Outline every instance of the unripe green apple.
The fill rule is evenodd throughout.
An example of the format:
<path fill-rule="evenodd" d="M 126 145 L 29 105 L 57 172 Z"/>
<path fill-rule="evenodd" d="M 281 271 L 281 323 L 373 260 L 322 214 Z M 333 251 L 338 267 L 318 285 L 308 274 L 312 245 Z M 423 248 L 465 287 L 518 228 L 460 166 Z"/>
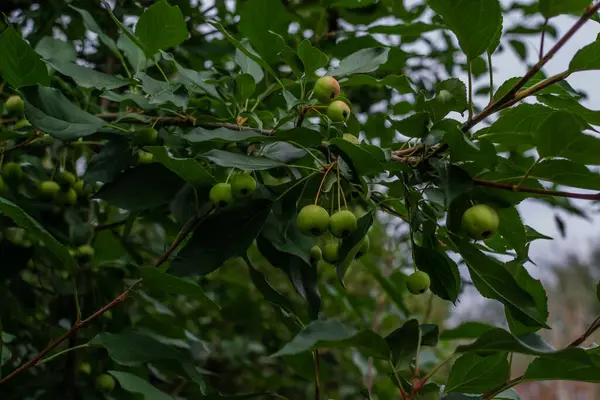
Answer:
<path fill-rule="evenodd" d="M 153 163 L 155 159 L 154 154 L 144 151 L 139 151 L 137 152 L 138 158 L 138 163 L 141 164 L 148 164 Z"/>
<path fill-rule="evenodd" d="M 231 185 L 228 183 L 218 183 L 212 187 L 209 193 L 209 197 L 211 201 L 212 201 L 216 208 L 222 208 L 230 205 L 234 202 Z"/>
<path fill-rule="evenodd" d="M 18 121 L 17 121 L 14 126 L 17 129 L 19 129 L 32 126 L 31 125 L 30 122 L 26 119 L 22 119 Z"/>
<path fill-rule="evenodd" d="M 41 192 L 43 197 L 50 198 L 55 198 L 60 190 L 60 186 L 58 183 L 48 180 L 50 181 L 45 181 L 41 182 L 39 186 L 40 192 Z"/>
<path fill-rule="evenodd" d="M 430 285 L 430 278 L 428 274 L 422 271 L 417 271 L 409 276 L 406 283 L 408 290 L 411 294 L 420 294 L 425 293 L 429 289 Z"/>
<path fill-rule="evenodd" d="M 327 110 L 327 116 L 334 122 L 345 122 L 349 117 L 351 113 L 350 109 L 346 103 L 342 101 L 338 100 L 330 104 Z"/>
<path fill-rule="evenodd" d="M 133 143 L 140 146 L 151 145 L 155 143 L 158 137 L 158 132 L 154 129 L 150 127 L 145 127 L 135 132 Z"/>
<path fill-rule="evenodd" d="M 308 236 L 319 236 L 325 233 L 329 227 L 329 213 L 324 208 L 317 205 L 307 205 L 300 210 L 297 219 L 297 226 L 301 233 Z"/>
<path fill-rule="evenodd" d="M 6 108 L 9 113 L 19 114 L 23 114 L 24 112 L 24 102 L 22 98 L 18 96 L 14 95 L 12 96 L 11 96 L 7 99 L 5 104 Z"/>
<path fill-rule="evenodd" d="M 96 384 L 97 388 L 101 389 L 101 390 L 109 392 L 113 390 L 114 389 L 116 384 L 114 378 L 110 375 L 106 374 L 102 374 L 96 378 Z"/>
<path fill-rule="evenodd" d="M 65 190 L 69 188 L 72 188 L 75 183 L 77 179 L 76 175 L 68 171 L 61 171 L 55 178 L 57 183 Z"/>
<path fill-rule="evenodd" d="M 329 229 L 333 236 L 340 238 L 344 238 L 348 236 L 354 232 L 357 228 L 357 219 L 355 215 L 351 212 L 347 210 L 343 210 L 335 213 L 329 218 Z"/>
<path fill-rule="evenodd" d="M 86 362 L 82 362 L 79 366 L 79 371 L 87 375 L 90 375 L 92 370 L 92 368 L 90 364 Z"/>
<path fill-rule="evenodd" d="M 310 260 L 313 265 L 318 263 L 322 258 L 322 251 L 320 247 L 316 245 L 310 249 Z"/>
<path fill-rule="evenodd" d="M 88 261 L 92 259 L 95 255 L 95 251 L 93 247 L 89 245 L 85 244 L 87 245 L 82 245 L 77 248 L 77 253 L 76 251 L 77 257 L 81 260 Z"/>
<path fill-rule="evenodd" d="M 360 258 L 361 257 L 369 251 L 370 247 L 370 240 L 367 234 L 362 238 L 361 245 L 357 254 L 356 253 L 356 258 Z"/>
<path fill-rule="evenodd" d="M 340 86 L 337 80 L 330 76 L 324 76 L 326 77 L 319 78 L 316 83 L 314 89 L 314 95 L 319 101 L 323 103 L 328 104 L 340 95 Z"/>
<path fill-rule="evenodd" d="M 3 165 L 2 171 L 7 181 L 17 182 L 21 180 L 23 176 L 23 171 L 21 165 L 17 163 L 13 162 L 9 162 Z"/>
<path fill-rule="evenodd" d="M 65 191 L 59 191 L 56 196 L 56 200 L 59 204 L 63 204 L 74 205 L 77 203 L 77 195 L 75 191 L 71 188 L 70 188 Z"/>
<path fill-rule="evenodd" d="M 355 144 L 359 144 L 359 141 L 357 137 L 349 133 L 344 133 L 343 135 L 343 139 L 351 143 Z"/>
<path fill-rule="evenodd" d="M 339 257 L 339 244 L 337 243 L 329 243 L 324 246 L 323 251 L 323 258 L 327 263 L 334 264 L 338 261 Z"/>
<path fill-rule="evenodd" d="M 497 231 L 500 223 L 500 219 L 498 213 L 490 206 L 483 204 L 479 204 L 467 209 L 463 215 L 462 220 L 462 227 L 475 239 L 486 239 L 494 235 Z"/>
<path fill-rule="evenodd" d="M 245 198 L 249 197 L 253 194 L 256 189 L 257 185 L 256 181 L 251 175 L 245 174 L 240 174 L 233 177 L 231 184 L 231 188 L 234 196 L 238 198 Z"/>

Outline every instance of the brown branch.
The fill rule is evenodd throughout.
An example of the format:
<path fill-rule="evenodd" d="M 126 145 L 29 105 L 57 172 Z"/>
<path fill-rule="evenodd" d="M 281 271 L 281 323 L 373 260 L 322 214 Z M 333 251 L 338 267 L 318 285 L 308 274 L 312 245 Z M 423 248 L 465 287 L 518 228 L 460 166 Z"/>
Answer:
<path fill-rule="evenodd" d="M 43 357 L 63 342 L 71 337 L 90 322 L 99 317 L 109 310 L 126 300 L 130 292 L 142 283 L 142 279 L 137 279 L 131 286 L 109 303 L 104 306 L 82 321 L 76 321 L 72 327 L 62 335 L 53 341 L 36 356 L 25 363 L 0 380 L 0 385 L 11 379 L 18 374 L 38 364 Z M 195 216 L 188 221 L 181 230 L 172 244 L 158 260 L 154 263 L 155 269 L 168 260 L 169 256 L 174 252 L 179 245 L 210 213 L 209 211 L 205 216 L 199 218 Z"/>
<path fill-rule="evenodd" d="M 267 129 L 261 129 L 253 127 L 239 125 L 232 123 L 210 122 L 199 122 L 194 116 L 178 117 L 156 116 L 144 116 L 152 121 L 162 125 L 190 127 L 201 127 L 209 129 L 224 128 L 239 131 L 253 131 L 268 136 L 274 135 L 275 131 Z M 98 114 L 95 116 L 107 122 L 122 121 L 131 124 L 141 124 L 146 125 L 148 121 L 132 118 L 127 118 L 127 115 L 132 113 L 125 113 L 121 114 L 117 113 L 106 113 L 104 114 Z"/>
<path fill-rule="evenodd" d="M 600 200 L 600 193 L 594 194 L 590 194 L 576 193 L 560 191 L 541 189 L 522 187 L 515 185 L 478 179 L 474 178 L 473 183 L 477 185 L 516 192 L 529 193 L 548 196 L 553 196 L 570 198 L 588 200 Z"/>

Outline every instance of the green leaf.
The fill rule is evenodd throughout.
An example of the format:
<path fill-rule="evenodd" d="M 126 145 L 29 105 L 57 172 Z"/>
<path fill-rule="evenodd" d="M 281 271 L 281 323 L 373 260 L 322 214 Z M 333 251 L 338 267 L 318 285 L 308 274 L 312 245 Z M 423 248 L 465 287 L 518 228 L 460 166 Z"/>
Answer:
<path fill-rule="evenodd" d="M 366 236 L 374 220 L 373 212 L 368 212 L 358 220 L 358 229 L 342 241 L 339 248 L 339 260 L 336 264 L 337 277 L 343 286 L 343 280 L 349 267 L 354 260 L 360 249 L 362 243 L 362 239 Z"/>
<path fill-rule="evenodd" d="M 457 392 L 478 394 L 494 388 L 500 386 L 510 378 L 510 369 L 506 354 L 499 354 L 487 357 L 482 357 L 474 353 L 470 353 L 462 356 L 456 360 L 451 370 L 444 391 L 449 392 L 455 391 Z"/>
<path fill-rule="evenodd" d="M 90 159 L 84 175 L 85 182 L 93 184 L 97 182 L 104 182 L 102 183 L 112 182 L 119 172 L 130 166 L 135 160 L 129 145 L 129 141 L 120 137 L 113 139 L 103 146 L 99 153 L 94 154 Z"/>
<path fill-rule="evenodd" d="M 254 268 L 254 267 L 246 257 L 245 259 L 248 266 L 250 277 L 254 285 L 260 292 L 268 302 L 288 313 L 293 314 L 293 307 L 290 301 L 273 287 L 270 284 L 262 273 Z"/>
<path fill-rule="evenodd" d="M 438 132 L 442 132 L 442 142 L 447 144 L 451 150 L 450 155 L 452 162 L 463 161 L 471 161 L 483 168 L 491 167 L 495 165 L 497 156 L 495 147 L 491 142 L 485 139 L 479 139 L 477 143 L 468 138 L 456 124 L 448 120 L 443 120 L 433 126 L 431 130 L 432 135 L 439 136 Z"/>
<path fill-rule="evenodd" d="M 439 184 L 438 184 L 444 195 L 444 203 L 448 208 L 454 200 L 473 187 L 473 182 L 471 176 L 462 168 L 439 159 L 431 159 L 430 163 L 438 174 L 439 178 Z"/>
<path fill-rule="evenodd" d="M 379 271 L 378 266 L 372 263 L 363 263 L 368 268 L 369 272 L 377 281 L 385 293 L 389 296 L 392 301 L 400 311 L 406 315 L 410 314 L 410 313 L 405 303 L 403 294 L 398 286 L 392 283 L 390 279 L 386 277 Z"/>
<path fill-rule="evenodd" d="M 362 176 L 365 175 L 371 175 L 381 173 L 384 171 L 383 167 L 380 161 L 372 155 L 372 153 L 368 151 L 360 145 L 356 145 L 344 139 L 338 138 L 334 138 L 329 142 L 341 152 L 341 156 L 352 168 L 356 173 Z"/>
<path fill-rule="evenodd" d="M 173 272 L 179 275 L 206 275 L 218 269 L 226 260 L 243 255 L 261 231 L 271 210 L 272 203 L 265 199 L 255 199 L 247 202 L 243 202 L 211 214 L 200 224 L 184 248 L 178 253 L 177 257 L 172 263 Z"/>
<path fill-rule="evenodd" d="M 569 65 L 569 71 L 575 71 L 596 70 L 600 69 L 600 38 L 597 38 L 594 42 L 580 49 L 575 55 L 571 61 Z"/>
<path fill-rule="evenodd" d="M 143 50 L 150 59 L 156 52 L 177 46 L 187 39 L 189 35 L 184 18 L 178 6 L 170 6 L 165 0 L 161 0 L 151 5 L 140 17 L 135 28 L 135 33 L 145 47 Z"/>
<path fill-rule="evenodd" d="M 216 99 L 221 99 L 221 96 L 214 84 L 206 82 L 213 79 L 213 73 L 206 71 L 198 71 L 186 68 L 179 64 L 171 54 L 161 51 L 163 59 L 173 62 L 178 71 L 187 82 L 187 86 L 191 85 L 193 89 L 197 88 L 201 91 Z M 163 87 L 168 87 L 163 84 Z"/>
<path fill-rule="evenodd" d="M 208 129 L 198 127 L 181 136 L 190 143 L 201 143 L 209 141 L 229 143 L 234 142 L 274 142 L 278 141 L 291 142 L 295 142 L 307 147 L 315 147 L 321 144 L 321 134 L 317 131 L 305 128 L 294 128 L 287 130 L 277 130 L 275 135 L 262 135 L 253 131 L 242 131 L 234 130 L 222 127 L 215 129 Z"/>
<path fill-rule="evenodd" d="M 391 358 L 394 365 L 402 367 L 410 362 L 416 355 L 419 345 L 421 333 L 420 327 L 418 321 L 415 319 L 410 319 L 404 323 L 402 327 L 398 328 L 388 335 L 385 339 L 391 351 Z"/>
<path fill-rule="evenodd" d="M 547 319 L 549 314 L 548 309 L 548 299 L 544 287 L 540 281 L 532 278 L 522 264 L 522 261 L 515 260 L 506 264 L 507 269 L 512 273 L 520 287 L 522 288 L 532 295 L 537 309 L 544 318 Z M 506 316 L 511 332 L 516 335 L 519 335 L 536 332 L 540 328 L 537 326 L 530 326 L 520 322 L 518 316 L 514 316 L 515 312 L 507 307 L 505 311 Z"/>
<path fill-rule="evenodd" d="M 579 348 L 568 348 L 558 353 L 545 355 L 537 358 L 529 364 L 522 380 L 526 381 L 564 380 L 598 383 L 600 382 L 600 357 L 596 354 L 592 355 Z"/>
<path fill-rule="evenodd" d="M 153 163 L 138 166 L 134 168 L 126 170 L 115 178 L 113 181 L 104 185 L 99 189 L 93 197 L 102 199 L 115 206 L 132 211 L 151 209 L 155 208 L 167 203 L 174 198 L 176 193 L 182 188 L 185 182 L 174 173 L 161 164 L 157 163 Z"/>
<path fill-rule="evenodd" d="M 165 147 L 161 146 L 147 146 L 143 149 L 153 154 L 154 154 L 156 160 L 175 173 L 181 178 L 187 182 L 194 184 L 207 183 L 205 184 L 215 183 L 215 179 L 208 170 L 204 167 L 196 160 L 192 158 L 181 158 L 170 155 Z"/>
<path fill-rule="evenodd" d="M 27 118 L 33 126 L 61 140 L 72 140 L 95 133 L 104 125 L 104 121 L 80 109 L 68 101 L 66 97 L 57 89 L 40 86 L 30 86 L 21 89 L 25 102 L 25 109 Z"/>
<path fill-rule="evenodd" d="M 543 157 L 562 157 L 574 160 L 580 163 L 585 164 L 600 165 L 600 140 L 592 136 L 582 133 L 580 128 L 578 119 L 572 114 L 564 111 L 559 111 L 552 114 L 539 128 L 535 138 L 540 156 Z"/>
<path fill-rule="evenodd" d="M 460 292 L 461 282 L 458 267 L 454 261 L 432 249 L 427 249 L 413 244 L 415 263 L 418 269 L 427 273 L 431 279 L 431 284 L 430 288 L 432 292 L 441 298 L 455 303 Z"/>
<path fill-rule="evenodd" d="M 502 24 L 502 10 L 498 0 L 428 0 L 429 5 L 435 12 L 441 16 L 457 37 L 461 48 L 467 57 L 467 59 L 473 59 L 482 54 L 491 46 L 496 36 L 498 26 Z"/>
<path fill-rule="evenodd" d="M 388 346 L 383 338 L 371 330 L 365 330 L 357 331 L 334 320 L 317 320 L 310 323 L 279 351 L 272 355 L 274 357 L 297 354 L 315 349 L 346 348 L 355 347 L 364 354 L 379 359 L 388 360 L 390 353 Z"/>
<path fill-rule="evenodd" d="M 526 244 L 527 244 L 526 231 L 518 211 L 515 207 L 510 207 L 508 208 L 498 208 L 497 211 L 500 217 L 499 233 L 504 237 L 510 245 L 517 253 L 518 256 L 526 260 L 528 251 Z"/>
<path fill-rule="evenodd" d="M 235 63 L 239 66 L 242 73 L 247 73 L 253 76 L 255 82 L 258 83 L 262 81 L 264 77 L 264 73 L 261 67 L 257 62 L 250 58 L 245 54 L 238 49 L 236 49 L 235 56 Z M 241 43 L 250 53 L 256 54 L 255 50 L 251 46 L 247 41 L 242 41 Z"/>
<path fill-rule="evenodd" d="M 70 254 L 67 248 L 59 242 L 38 222 L 17 205 L 0 196 L 0 213 L 13 220 L 19 226 L 24 229 L 35 238 L 44 244 L 60 264 L 64 265 L 69 271 L 73 272 L 79 268 Z"/>
<path fill-rule="evenodd" d="M 338 77 L 354 74 L 369 73 L 377 70 L 379 66 L 386 63 L 388 59 L 389 48 L 380 47 L 376 48 L 372 48 L 362 49 L 348 56 L 341 60 L 338 68 L 333 71 L 330 75 Z"/>
<path fill-rule="evenodd" d="M 52 58 L 45 61 L 59 72 L 64 75 L 71 77 L 78 86 L 85 88 L 108 89 L 108 90 L 118 88 L 129 84 L 130 82 L 115 76 L 106 74 L 71 62 Z"/>
<path fill-rule="evenodd" d="M 450 340 L 475 339 L 482 335 L 485 332 L 495 327 L 494 326 L 478 322 L 466 322 L 454 328 L 442 331 L 440 336 L 440 340 Z"/>
<path fill-rule="evenodd" d="M 377 25 L 369 28 L 368 30 L 370 33 L 377 34 L 396 35 L 405 36 L 419 36 L 424 33 L 442 29 L 446 27 L 441 24 L 430 24 L 419 21 L 412 23 L 405 23 L 393 25 Z"/>
<path fill-rule="evenodd" d="M 314 72 L 319 69 L 327 66 L 329 62 L 329 59 L 326 54 L 322 52 L 311 44 L 310 40 L 306 39 L 299 44 L 297 50 L 297 54 L 304 66 L 304 72 L 309 75 L 314 75 Z"/>
<path fill-rule="evenodd" d="M 499 394 L 494 397 L 495 400 L 520 400 L 520 396 L 516 390 L 511 388 L 506 390 Z"/>
<path fill-rule="evenodd" d="M 209 298 L 197 284 L 187 279 L 177 277 L 167 273 L 161 272 L 158 268 L 150 267 L 141 267 L 140 271 L 143 281 L 143 286 L 149 289 L 151 293 L 159 293 L 166 294 L 181 295 L 199 300 L 202 304 L 214 309 L 220 309 L 219 305 Z"/>
<path fill-rule="evenodd" d="M 430 117 L 428 113 L 424 112 L 419 112 L 401 120 L 394 120 L 388 117 L 387 120 L 391 123 L 393 128 L 401 134 L 408 137 L 415 138 L 424 138 L 429 132 Z"/>
<path fill-rule="evenodd" d="M 487 256 L 467 241 L 457 236 L 452 236 L 451 240 L 455 244 L 466 263 L 470 273 L 473 282 L 478 291 L 485 297 L 497 300 L 501 302 L 510 309 L 513 316 L 523 323 L 530 327 L 538 327 L 548 328 L 544 317 L 537 308 L 533 296 L 525 290 L 519 286 L 516 280 L 503 264 L 496 260 Z"/>
<path fill-rule="evenodd" d="M 535 165 L 530 174 L 530 178 L 547 181 L 561 185 L 593 190 L 600 190 L 600 175 L 592 171 L 585 166 L 568 160 L 556 159 L 545 160 Z"/>
<path fill-rule="evenodd" d="M 565 97 L 539 94 L 536 97 L 539 101 L 551 107 L 561 110 L 568 111 L 577 115 L 575 117 L 581 118 L 588 123 L 596 126 L 600 126 L 600 111 L 591 110 L 585 107 L 577 100 L 573 98 L 569 98 Z"/>
<path fill-rule="evenodd" d="M 142 84 L 142 89 L 151 96 L 150 101 L 151 104 L 163 104 L 169 102 L 176 106 L 185 108 L 187 104 L 187 97 L 176 93 L 180 87 L 180 85 L 174 85 L 157 80 L 142 72 L 138 72 L 136 75 L 137 79 L 141 80 Z"/>
<path fill-rule="evenodd" d="M 539 0 L 539 10 L 546 19 L 548 19 L 561 14 L 583 14 L 585 8 L 591 4 L 591 0 Z"/>
<path fill-rule="evenodd" d="M 239 12 L 240 17 L 239 28 L 242 35 L 250 40 L 250 42 L 257 51 L 267 62 L 272 63 L 278 60 L 276 47 L 273 44 L 273 38 L 270 31 L 280 35 L 286 35 L 289 22 L 289 14 L 280 0 L 250 0 L 243 3 Z"/>
<path fill-rule="evenodd" d="M 150 384 L 148 381 L 130 373 L 111 370 L 107 372 L 118 380 L 120 387 L 128 392 L 141 394 L 145 400 L 173 400 L 174 398 L 160 391 Z"/>
<path fill-rule="evenodd" d="M 264 170 L 279 167 L 284 164 L 266 157 L 258 156 L 252 156 L 213 149 L 206 153 L 198 155 L 198 157 L 208 159 L 218 165 L 224 167 L 235 167 L 245 171 L 260 170 Z"/>
<path fill-rule="evenodd" d="M 460 80 L 456 78 L 451 78 L 440 82 L 436 86 L 436 96 L 432 99 L 425 101 L 423 96 L 418 96 L 415 108 L 418 111 L 425 111 L 431 114 L 434 121 L 440 121 L 448 114 L 453 111 L 461 113 L 465 111 L 468 105 L 467 98 L 467 93 L 465 84 Z"/>
<path fill-rule="evenodd" d="M 25 86 L 41 84 L 46 86 L 50 84 L 50 80 L 46 66 L 39 55 L 29 45 L 16 31 L 11 25 L 0 35 L 0 66 L 0 74 L 8 84 L 15 88 L 19 88 Z"/>
<path fill-rule="evenodd" d="M 130 37 L 130 35 L 133 35 L 129 30 L 128 34 L 120 34 L 117 43 L 117 47 L 122 50 L 126 58 L 133 67 L 134 72 L 137 73 L 145 70 L 154 62 L 152 61 L 157 59 L 156 55 L 149 59 L 144 52 L 144 50 L 135 43 Z"/>
<path fill-rule="evenodd" d="M 242 104 L 253 95 L 256 89 L 256 85 L 253 77 L 249 74 L 238 74 L 235 79 L 235 97 L 238 104 Z"/>
<path fill-rule="evenodd" d="M 71 8 L 76 11 L 81 15 L 85 28 L 90 31 L 98 35 L 99 40 L 103 43 L 112 51 L 117 55 L 121 55 L 120 54 L 118 47 L 114 40 L 111 37 L 104 33 L 91 14 L 87 10 L 75 7 L 70 5 Z"/>
<path fill-rule="evenodd" d="M 49 59 L 54 59 L 69 62 L 73 62 L 77 59 L 77 54 L 71 42 L 68 42 L 48 36 L 45 36 L 36 44 L 35 51 L 44 58 Z"/>
<path fill-rule="evenodd" d="M 474 342 L 470 344 L 458 346 L 456 350 L 458 352 L 480 351 L 489 352 L 509 352 L 532 355 L 541 355 L 555 352 L 555 349 L 550 346 L 537 334 L 525 334 L 518 337 L 503 329 L 499 328 L 493 328 L 486 331 Z"/>
<path fill-rule="evenodd" d="M 148 99 L 141 94 L 135 93 L 119 93 L 107 91 L 100 95 L 100 97 L 105 98 L 109 100 L 114 102 L 121 103 L 126 106 L 134 107 L 138 107 L 146 111 L 155 109 L 157 106 L 150 103 Z"/>
<path fill-rule="evenodd" d="M 340 81 L 340 87 L 349 87 L 366 85 L 371 86 L 387 86 L 396 90 L 401 94 L 410 94 L 415 93 L 409 78 L 405 75 L 388 75 L 383 78 L 379 79 L 369 75 L 363 74 L 358 74 L 356 75 L 352 75 Z"/>

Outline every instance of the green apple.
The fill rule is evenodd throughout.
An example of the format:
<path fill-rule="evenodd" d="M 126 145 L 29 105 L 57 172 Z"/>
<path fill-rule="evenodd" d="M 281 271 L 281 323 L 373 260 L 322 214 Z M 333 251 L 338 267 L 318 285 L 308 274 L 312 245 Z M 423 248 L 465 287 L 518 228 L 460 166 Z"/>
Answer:
<path fill-rule="evenodd" d="M 18 121 L 14 124 L 15 129 L 19 129 L 28 127 L 32 127 L 31 126 L 30 122 L 26 119 L 22 119 Z"/>
<path fill-rule="evenodd" d="M 95 251 L 93 247 L 89 245 L 85 245 L 79 246 L 76 253 L 78 258 L 84 260 L 88 261 L 92 259 L 95 255 Z"/>
<path fill-rule="evenodd" d="M 324 208 L 317 205 L 307 205 L 300 210 L 297 219 L 297 225 L 299 229 L 304 235 L 311 236 L 319 236 L 325 233 L 329 227 L 329 213 Z"/>
<path fill-rule="evenodd" d="M 154 162 L 155 158 L 154 159 L 154 154 L 144 151 L 139 151 L 137 152 L 138 158 L 138 163 L 141 164 L 149 164 Z"/>
<path fill-rule="evenodd" d="M 346 103 L 342 101 L 338 100 L 330 104 L 327 110 L 327 116 L 334 122 L 345 122 L 349 117 L 351 113 L 350 109 Z"/>
<path fill-rule="evenodd" d="M 115 379 L 110 375 L 106 374 L 102 374 L 96 378 L 96 387 L 104 391 L 110 392 L 111 391 L 115 388 L 116 382 L 115 384 Z"/>
<path fill-rule="evenodd" d="M 53 181 L 47 180 L 49 181 L 44 181 L 40 183 L 39 187 L 40 191 L 41 192 L 43 197 L 50 198 L 56 198 L 57 195 L 60 190 L 60 185 L 57 183 Z"/>
<path fill-rule="evenodd" d="M 357 219 L 355 215 L 351 212 L 347 210 L 343 210 L 335 213 L 329 218 L 329 229 L 333 236 L 339 238 L 343 238 L 347 237 L 354 232 L 357 228 Z"/>
<path fill-rule="evenodd" d="M 249 197 L 253 194 L 256 189 L 257 185 L 256 181 L 251 175 L 245 174 L 240 174 L 233 177 L 231 184 L 231 188 L 234 196 L 238 198 L 244 198 Z"/>
<path fill-rule="evenodd" d="M 329 243 L 324 246 L 323 251 L 323 258 L 326 262 L 330 264 L 334 264 L 338 261 L 339 257 L 339 244 L 337 243 Z"/>
<path fill-rule="evenodd" d="M 232 204 L 234 200 L 232 192 L 232 186 L 228 183 L 218 183 L 212 187 L 209 193 L 209 197 L 211 201 L 212 201 L 216 208 L 222 208 L 228 206 Z"/>
<path fill-rule="evenodd" d="M 320 247 L 316 245 L 310 249 L 310 260 L 313 265 L 318 263 L 322 258 L 322 251 Z"/>
<path fill-rule="evenodd" d="M 77 179 L 76 175 L 68 171 L 62 171 L 55 177 L 56 181 L 61 187 L 64 190 L 68 188 L 72 188 L 75 183 Z"/>
<path fill-rule="evenodd" d="M 411 294 L 420 294 L 425 293 L 429 289 L 430 285 L 430 278 L 428 274 L 422 271 L 417 271 L 409 276 L 406 283 L 408 290 Z"/>
<path fill-rule="evenodd" d="M 356 253 L 356 258 L 360 258 L 361 257 L 369 251 L 370 247 L 370 240 L 368 236 L 369 235 L 365 235 L 361 241 L 361 245 L 357 254 Z"/>
<path fill-rule="evenodd" d="M 7 181 L 18 182 L 23 178 L 23 171 L 21 165 L 17 163 L 13 162 L 9 162 L 3 165 L 2 171 Z"/>
<path fill-rule="evenodd" d="M 319 101 L 323 103 L 328 104 L 340 95 L 340 86 L 337 80 L 330 76 L 326 76 L 318 79 L 314 87 L 314 95 Z"/>
<path fill-rule="evenodd" d="M 79 364 L 79 371 L 87 375 L 90 375 L 92 368 L 90 364 L 86 362 L 81 362 L 83 363 Z"/>
<path fill-rule="evenodd" d="M 473 238 L 478 240 L 481 239 L 486 239 L 494 235 L 499 228 L 500 220 L 498 213 L 490 206 L 483 204 L 478 204 L 466 210 L 462 217 L 462 226 L 469 234 Z"/>
<path fill-rule="evenodd" d="M 343 135 L 343 139 L 351 143 L 355 144 L 359 144 L 359 141 L 357 137 L 349 133 L 344 133 Z"/>
<path fill-rule="evenodd" d="M 158 138 L 158 131 L 153 128 L 149 127 L 145 127 L 135 132 L 133 142 L 137 145 L 141 146 L 150 145 L 154 144 Z"/>
<path fill-rule="evenodd" d="M 19 114 L 23 114 L 24 112 L 24 102 L 22 98 L 18 96 L 14 95 L 8 98 L 5 103 L 6 108 L 9 113 Z"/>
<path fill-rule="evenodd" d="M 77 195 L 74 189 L 70 188 L 65 191 L 63 190 L 58 192 L 56 196 L 56 198 L 57 202 L 61 204 L 74 205 L 77 203 Z"/>

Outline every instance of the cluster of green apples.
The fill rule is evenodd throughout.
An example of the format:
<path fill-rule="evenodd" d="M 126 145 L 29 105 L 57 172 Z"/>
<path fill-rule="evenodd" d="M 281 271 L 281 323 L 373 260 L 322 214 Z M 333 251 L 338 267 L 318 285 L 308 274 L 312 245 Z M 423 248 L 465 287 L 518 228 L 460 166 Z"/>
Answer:
<path fill-rule="evenodd" d="M 229 206 L 234 203 L 235 199 L 243 199 L 251 197 L 257 187 L 256 180 L 249 174 L 242 173 L 237 175 L 232 178 L 231 183 L 228 182 L 215 184 L 211 189 L 209 193 L 209 199 L 217 209 Z"/>
<path fill-rule="evenodd" d="M 7 99 L 5 103 L 5 107 L 8 113 L 19 117 L 23 116 L 25 108 L 23 99 L 19 96 L 13 95 Z M 21 118 L 14 124 L 14 128 L 18 129 L 27 127 L 31 125 L 27 119 Z"/>
<path fill-rule="evenodd" d="M 338 81 L 334 78 L 330 76 L 325 76 L 318 79 L 314 87 L 314 95 L 318 100 L 324 104 L 328 104 L 327 115 L 333 122 L 339 122 L 339 123 L 347 121 L 351 114 L 349 106 L 342 100 L 334 100 L 340 96 L 340 86 Z"/>
<path fill-rule="evenodd" d="M 464 213 L 461 220 L 462 227 L 474 240 L 484 240 L 490 238 L 498 231 L 500 223 L 500 219 L 498 214 L 493 207 L 484 204 L 480 204 L 469 208 Z M 417 271 L 409 276 L 406 283 L 409 292 L 413 294 L 419 294 L 424 293 L 429 289 L 431 281 L 429 275 L 422 271 Z"/>
<path fill-rule="evenodd" d="M 95 252 L 94 248 L 90 244 L 85 244 L 80 246 L 75 249 L 69 249 L 70 255 L 78 261 L 82 263 L 86 263 L 93 259 Z"/>
<path fill-rule="evenodd" d="M 86 198 L 94 191 L 90 185 L 85 185 L 83 180 L 79 180 L 76 175 L 68 171 L 61 171 L 56 176 L 54 180 L 47 180 L 39 183 L 39 189 L 42 197 L 49 200 L 53 200 L 62 205 L 75 205 L 78 198 Z"/>
<path fill-rule="evenodd" d="M 108 374 L 104 373 L 97 376 L 95 380 L 95 384 L 97 388 L 105 392 L 111 392 L 116 387 L 116 383 L 114 378 Z M 78 371 L 86 375 L 91 375 L 92 371 L 92 366 L 87 362 L 83 362 L 79 364 Z"/>
<path fill-rule="evenodd" d="M 156 144 L 158 140 L 158 131 L 151 127 L 145 127 L 135 132 L 133 136 L 132 143 L 138 147 L 149 146 Z M 137 152 L 138 164 L 149 164 L 155 161 L 154 155 L 151 153 L 140 149 Z"/>

